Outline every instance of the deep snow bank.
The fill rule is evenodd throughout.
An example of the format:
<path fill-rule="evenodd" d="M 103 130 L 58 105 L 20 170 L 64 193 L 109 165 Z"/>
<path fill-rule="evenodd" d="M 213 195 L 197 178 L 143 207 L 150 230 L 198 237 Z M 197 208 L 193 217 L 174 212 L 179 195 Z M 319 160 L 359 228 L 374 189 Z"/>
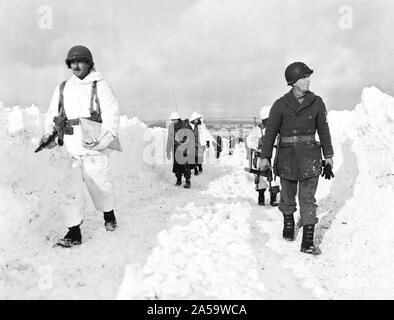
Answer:
<path fill-rule="evenodd" d="M 324 252 L 319 258 L 300 254 L 299 250 L 301 239 L 301 233 L 292 244 L 281 239 L 282 218 L 280 212 L 274 209 L 264 211 L 270 220 L 261 222 L 260 228 L 271 236 L 266 245 L 283 256 L 283 266 L 292 269 L 295 275 L 305 279 L 304 286 L 311 289 L 317 298 L 394 298 L 394 232 L 394 219 L 392 215 L 393 177 L 394 99 L 372 87 L 363 90 L 360 104 L 351 111 L 330 111 L 329 119 L 335 153 L 335 180 L 320 180 L 317 197 L 319 206 L 318 216 L 320 220 L 316 232 L 316 241 Z M 215 260 L 222 244 L 210 247 L 211 240 L 203 234 L 209 230 L 215 240 L 219 224 L 229 223 L 227 233 L 220 233 L 221 242 L 230 241 L 235 234 L 238 251 L 235 247 L 232 252 L 242 260 L 242 250 L 250 253 L 248 246 L 248 229 L 245 224 L 250 212 L 247 207 L 240 208 L 236 203 L 240 200 L 255 199 L 250 181 L 236 169 L 234 173 L 211 182 L 208 191 L 201 194 L 209 194 L 234 202 L 222 207 L 186 207 L 181 209 L 189 219 L 186 225 L 175 226 L 159 235 L 159 244 L 154 250 L 139 278 L 140 292 L 127 295 L 127 288 L 136 288 L 136 277 L 126 275 L 120 291 L 120 298 L 130 297 L 171 298 L 208 296 L 213 297 L 229 297 L 227 292 L 233 292 L 233 297 L 255 298 L 262 295 L 264 286 L 257 281 L 253 292 L 253 277 L 249 278 L 254 265 L 253 256 L 245 260 L 244 288 L 220 290 L 221 281 L 229 269 L 237 274 L 238 268 L 225 259 L 229 252 L 223 251 L 221 259 Z M 236 167 L 245 165 L 245 150 L 236 149 L 233 156 L 222 159 L 222 163 Z M 214 263 L 219 266 L 226 262 L 229 267 L 220 278 Z M 241 221 L 231 219 L 236 212 L 243 212 Z M 233 229 L 231 222 L 239 224 L 240 230 Z M 237 277 L 228 277 L 233 281 Z M 227 220 L 220 220 L 227 215 Z M 206 261 L 201 265 L 200 260 Z"/>
<path fill-rule="evenodd" d="M 317 230 L 317 241 L 324 252 L 319 258 L 299 254 L 300 234 L 293 244 L 281 240 L 281 215 L 275 210 L 266 211 L 273 221 L 260 227 L 271 236 L 266 245 L 284 255 L 283 265 L 308 278 L 306 286 L 315 287 L 317 296 L 332 298 L 394 298 L 394 232 L 393 208 L 390 200 L 393 196 L 394 178 L 393 168 L 394 152 L 394 99 L 372 87 L 363 90 L 360 104 L 351 111 L 330 111 L 329 118 L 335 153 L 335 179 L 329 181 L 321 180 L 318 191 L 319 210 L 318 215 L 320 220 Z M 256 261 L 252 254 L 248 243 L 250 215 L 250 207 L 238 203 L 243 197 L 248 200 L 255 197 L 247 179 L 239 172 L 234 172 L 233 179 L 239 182 L 235 187 L 231 183 L 231 175 L 211 183 L 208 194 L 234 202 L 229 204 L 198 207 L 198 203 L 177 209 L 175 217 L 181 224 L 159 233 L 158 244 L 143 269 L 140 290 L 135 297 L 162 297 L 173 298 L 186 297 L 257 298 L 264 290 L 263 284 L 259 284 L 255 269 Z M 51 229 L 63 230 L 61 203 L 58 191 L 66 180 L 64 165 L 68 156 L 61 148 L 33 153 L 42 132 L 42 116 L 33 105 L 27 109 L 0 109 L 0 141 L 3 151 L 0 155 L 0 198 L 0 261 L 5 263 L 10 256 L 17 257 L 29 237 L 51 237 Z M 165 158 L 166 133 L 164 129 L 149 129 L 136 118 L 122 117 L 119 132 L 124 152 L 112 155 L 113 173 L 120 179 L 135 179 L 138 185 L 138 177 L 149 175 L 160 177 L 161 164 L 170 162 Z M 254 284 L 242 287 L 244 283 L 228 283 L 228 274 L 220 274 L 227 265 L 234 270 L 245 268 L 245 283 Z M 244 166 L 245 154 L 238 144 L 232 157 L 224 157 L 220 163 L 236 168 Z M 126 277 L 122 285 L 123 291 L 132 286 L 135 279 Z M 228 247 L 242 265 L 230 259 Z M 0 263 L 0 275 L 5 275 L 4 265 Z M 7 279 L 0 277 L 0 288 Z M 180 281 L 184 284 L 180 287 L 173 286 Z"/>
<path fill-rule="evenodd" d="M 17 107 L 0 109 L 0 142 L 2 149 L 0 156 L 0 248 L 0 261 L 5 262 L 10 255 L 18 256 L 18 252 L 30 237 L 50 237 L 53 230 L 64 232 L 65 228 L 62 211 L 62 204 L 65 200 L 61 192 L 62 185 L 67 183 L 67 168 L 69 164 L 69 155 L 63 148 L 57 147 L 51 150 L 44 150 L 38 153 L 33 153 L 43 132 L 44 115 L 38 113 L 38 107 L 33 106 L 24 109 Z M 156 128 L 150 129 L 143 123 L 136 118 L 129 119 L 123 115 L 120 120 L 119 136 L 125 152 L 111 154 L 111 162 L 113 175 L 121 179 L 134 179 L 138 190 L 138 178 L 143 174 L 147 180 L 150 176 L 157 174 L 152 169 L 153 165 L 165 163 L 163 142 L 166 138 L 166 130 Z M 87 210 L 92 209 L 92 203 L 88 201 Z M 143 152 L 151 145 L 149 154 Z M 114 185 L 118 190 L 122 185 Z M 0 268 L 5 267 L 1 263 Z"/>
<path fill-rule="evenodd" d="M 126 274 L 119 293 L 119 298 L 180 299 L 214 299 L 218 298 L 227 299 L 258 299 L 264 291 L 264 284 L 259 281 L 257 260 L 253 254 L 248 240 L 250 236 L 249 219 L 249 208 L 239 203 L 235 204 L 218 204 L 200 207 L 192 203 L 183 208 L 177 208 L 177 213 L 172 217 L 180 222 L 168 230 L 164 230 L 158 234 L 158 244 L 149 258 L 140 275 L 139 292 L 130 295 L 129 288 L 135 288 L 136 282 L 132 276 Z M 242 277 L 236 276 L 242 273 Z"/>
<path fill-rule="evenodd" d="M 0 142 L 2 149 L 0 156 L 0 198 L 0 254 L 4 255 L 8 254 L 15 248 L 16 256 L 18 249 L 18 241 L 22 242 L 30 236 L 50 237 L 51 230 L 64 230 L 64 224 L 62 206 L 63 200 L 61 191 L 63 185 L 67 183 L 67 168 L 69 164 L 69 154 L 61 147 L 56 147 L 51 150 L 44 150 L 38 153 L 33 152 L 42 136 L 45 114 L 40 114 L 37 107 L 33 105 L 27 108 L 16 106 L 12 108 L 0 108 Z M 111 163 L 112 173 L 117 181 L 133 181 L 133 192 L 146 192 L 143 187 L 150 181 L 154 181 L 166 175 L 169 165 L 173 161 L 167 159 L 165 150 L 167 137 L 166 129 L 160 128 L 149 128 L 137 118 L 130 118 L 121 115 L 118 132 L 124 152 L 112 152 L 111 157 Z M 206 153 L 206 159 L 211 162 L 215 160 L 212 146 Z M 121 194 L 120 190 L 124 185 L 115 184 L 116 194 Z M 90 200 L 87 200 L 87 210 L 94 210 Z"/>
<path fill-rule="evenodd" d="M 363 89 L 360 104 L 351 112 L 331 112 L 329 120 L 333 133 L 337 152 L 341 153 L 342 163 L 336 166 L 337 175 L 331 185 L 329 202 L 321 201 L 331 217 L 332 223 L 322 240 L 321 247 L 325 253 L 320 261 L 316 260 L 310 269 L 319 268 L 319 275 L 331 290 L 328 296 L 338 298 L 394 298 L 394 232 L 393 204 L 391 200 L 394 195 L 394 99 L 373 87 Z"/>
<path fill-rule="evenodd" d="M 390 200 L 394 194 L 394 146 L 394 99 L 373 87 L 363 89 L 360 103 L 351 111 L 330 111 L 328 116 L 334 148 L 334 170 L 336 177 L 331 181 L 320 179 L 317 195 L 319 222 L 316 229 L 316 240 L 324 253 L 317 258 L 298 254 L 301 240 L 301 231 L 294 243 L 283 242 L 280 236 L 282 225 L 280 214 L 270 212 L 269 215 L 273 220 L 272 224 L 261 224 L 261 228 L 272 237 L 266 244 L 284 256 L 283 266 L 293 269 L 294 273 L 306 277 L 305 286 L 313 288 L 316 295 L 321 298 L 347 299 L 394 298 L 394 252 L 392 248 L 394 244 L 394 226 L 393 205 Z"/>

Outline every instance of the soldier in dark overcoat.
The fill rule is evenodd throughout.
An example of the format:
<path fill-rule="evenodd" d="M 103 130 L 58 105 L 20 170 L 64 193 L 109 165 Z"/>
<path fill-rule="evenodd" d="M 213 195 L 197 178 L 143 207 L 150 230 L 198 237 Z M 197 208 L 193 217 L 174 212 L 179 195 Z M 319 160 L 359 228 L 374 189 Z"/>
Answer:
<path fill-rule="evenodd" d="M 281 197 L 279 207 L 284 217 L 283 237 L 288 240 L 294 240 L 294 219 L 293 215 L 296 210 L 296 204 L 295 197 L 298 189 L 300 212 L 300 223 L 303 228 L 303 235 L 301 251 L 317 255 L 320 251 L 314 246 L 313 239 L 315 225 L 318 221 L 316 214 L 317 207 L 315 196 L 319 178 L 322 171 L 322 152 L 326 163 L 333 168 L 333 150 L 325 105 L 322 98 L 309 91 L 310 75 L 314 72 L 307 65 L 301 62 L 294 62 L 286 68 L 285 76 L 288 84 L 292 86 L 291 90 L 273 104 L 267 122 L 262 151 L 262 159 L 259 169 L 264 170 L 269 167 L 275 140 L 279 133 L 280 141 L 276 159 L 273 166 L 274 171 L 281 181 Z M 320 141 L 315 140 L 316 130 Z"/>

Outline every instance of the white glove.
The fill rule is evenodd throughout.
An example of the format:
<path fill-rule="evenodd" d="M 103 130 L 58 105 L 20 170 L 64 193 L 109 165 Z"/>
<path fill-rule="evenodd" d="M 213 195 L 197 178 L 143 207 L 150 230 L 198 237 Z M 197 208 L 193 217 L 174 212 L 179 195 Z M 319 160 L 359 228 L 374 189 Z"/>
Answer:
<path fill-rule="evenodd" d="M 258 166 L 259 166 L 259 170 L 264 171 L 266 171 L 269 167 L 270 169 L 270 160 L 268 158 L 264 158 L 260 160 Z"/>

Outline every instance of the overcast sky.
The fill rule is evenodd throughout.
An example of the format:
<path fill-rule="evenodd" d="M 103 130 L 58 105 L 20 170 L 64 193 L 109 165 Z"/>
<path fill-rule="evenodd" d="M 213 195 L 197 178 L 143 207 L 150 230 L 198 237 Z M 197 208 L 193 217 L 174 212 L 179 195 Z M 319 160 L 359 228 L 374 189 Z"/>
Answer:
<path fill-rule="evenodd" d="M 41 111 L 46 111 L 54 86 L 71 75 L 64 62 L 68 49 L 75 44 L 82 44 L 91 48 L 97 68 L 109 82 L 118 99 L 121 113 L 147 120 L 167 118 L 177 103 L 181 115 L 188 118 L 194 109 L 207 117 L 257 117 L 261 106 L 269 105 L 289 90 L 284 79 L 284 69 L 293 61 L 304 61 L 315 71 L 311 78 L 311 90 L 322 97 L 328 109 L 351 109 L 359 102 L 362 88 L 373 85 L 394 96 L 394 2 L 389 0 L 368 0 L 347 1 L 325 0 L 129 0 L 104 1 L 92 0 L 77 1 L 23 0 L 1 0 L 0 7 L 0 98 L 5 106 L 37 104 Z M 41 29 L 49 24 L 42 5 L 49 5 L 53 13 L 53 25 L 51 29 Z M 349 21 L 349 12 L 353 14 L 352 27 Z"/>

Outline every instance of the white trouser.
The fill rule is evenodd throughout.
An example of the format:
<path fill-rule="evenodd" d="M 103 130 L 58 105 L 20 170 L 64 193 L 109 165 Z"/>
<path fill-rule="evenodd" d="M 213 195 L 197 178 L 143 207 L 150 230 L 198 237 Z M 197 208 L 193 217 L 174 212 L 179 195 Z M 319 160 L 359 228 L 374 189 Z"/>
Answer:
<path fill-rule="evenodd" d="M 269 186 L 269 184 L 267 180 L 264 176 L 259 176 L 259 182 L 257 186 L 256 184 L 256 190 L 267 189 Z M 255 179 L 257 176 L 258 175 L 255 175 Z"/>
<path fill-rule="evenodd" d="M 256 187 L 256 190 L 266 189 L 269 188 L 269 183 L 266 177 L 262 176 L 260 176 L 259 179 L 259 183 Z M 272 180 L 271 183 L 271 187 L 278 186 L 279 186 L 279 184 L 276 180 Z"/>
<path fill-rule="evenodd" d="M 262 176 L 260 176 L 259 179 L 259 183 L 256 187 L 256 190 L 266 189 L 269 188 L 269 183 L 266 177 Z M 277 180 L 272 180 L 271 183 L 271 187 L 278 186 L 279 186 L 279 182 L 278 184 Z M 258 159 L 258 164 L 259 166 L 259 162 L 260 164 L 261 159 Z M 256 174 L 255 177 L 257 176 Z"/>
<path fill-rule="evenodd" d="M 67 175 L 67 179 L 62 190 L 65 205 L 67 225 L 69 227 L 78 225 L 82 223 L 85 215 L 85 206 L 84 185 L 85 185 L 95 207 L 98 211 L 105 212 L 112 210 L 115 206 L 115 200 L 109 165 L 109 159 L 107 155 L 87 155 L 83 156 L 73 156 L 73 163 Z"/>

